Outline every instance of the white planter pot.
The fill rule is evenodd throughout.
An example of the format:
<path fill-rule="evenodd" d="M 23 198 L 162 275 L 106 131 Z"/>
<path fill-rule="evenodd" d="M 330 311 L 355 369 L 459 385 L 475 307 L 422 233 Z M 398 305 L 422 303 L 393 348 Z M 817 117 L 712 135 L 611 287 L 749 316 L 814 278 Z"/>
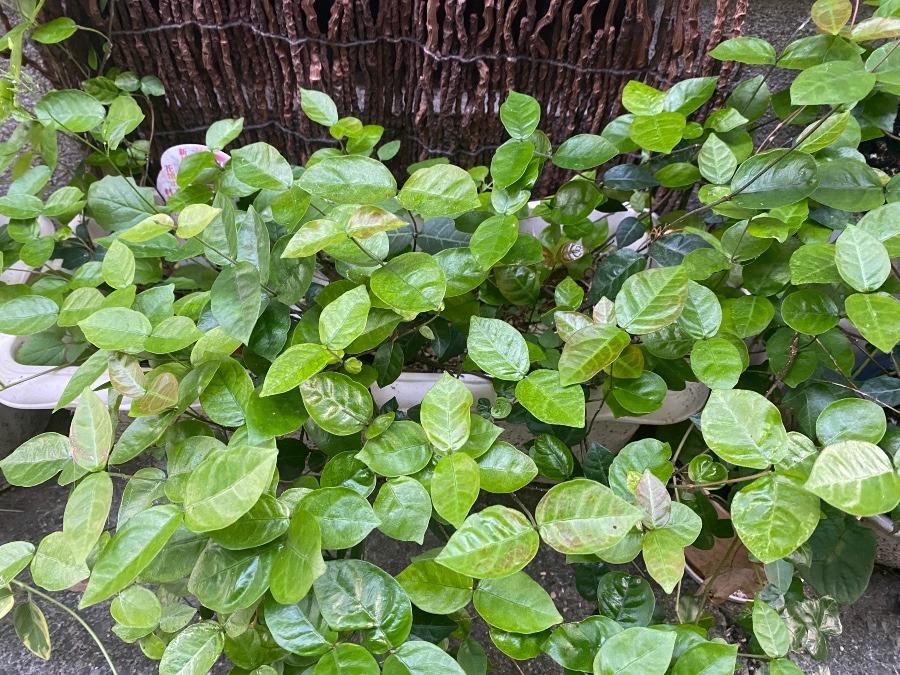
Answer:
<path fill-rule="evenodd" d="M 597 441 L 612 451 L 618 451 L 629 441 L 640 425 L 668 425 L 683 421 L 702 410 L 709 393 L 708 388 L 698 383 L 688 383 L 684 391 L 668 391 L 660 409 L 643 416 L 634 416 L 616 418 L 608 406 L 600 407 L 600 400 L 590 401 L 586 404 L 586 419 L 595 421 L 588 439 Z M 373 384 L 371 390 L 376 406 L 380 407 L 393 398 L 397 400 L 398 408 L 403 411 L 420 404 L 424 396 L 442 375 L 438 373 L 403 372 L 397 380 L 383 388 Z M 496 397 L 491 379 L 477 375 L 463 374 L 460 379 L 471 391 L 476 402 L 482 397 L 494 403 Z M 509 433 L 503 438 L 514 444 L 522 444 L 533 436 L 522 425 L 505 425 Z"/>

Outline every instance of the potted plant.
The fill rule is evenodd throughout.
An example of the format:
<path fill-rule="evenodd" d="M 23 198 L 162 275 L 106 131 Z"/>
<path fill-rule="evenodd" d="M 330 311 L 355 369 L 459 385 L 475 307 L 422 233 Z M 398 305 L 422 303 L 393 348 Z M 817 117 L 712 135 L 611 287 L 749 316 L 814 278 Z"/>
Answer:
<path fill-rule="evenodd" d="M 894 393 L 898 331 L 896 180 L 868 165 L 857 146 L 893 125 L 900 25 L 892 2 L 863 19 L 835 0 L 818 0 L 811 15 L 821 34 L 790 43 L 781 53 L 755 37 L 728 40 L 711 52 L 714 58 L 798 71 L 789 89 L 771 95 L 765 74 L 745 80 L 719 102 L 715 78 L 685 79 L 664 92 L 634 81 L 622 93 L 625 114 L 596 135 L 579 134 L 556 146 L 540 131 L 541 105 L 512 91 L 497 111 L 508 134 L 488 167 L 462 168 L 435 159 L 410 167 L 400 184 L 388 167 L 398 143 L 382 141 L 382 128 L 344 116 L 323 92 L 302 91 L 302 110 L 338 141 L 296 168 L 264 142 L 236 147 L 222 165 L 214 154 L 241 136 L 242 120 L 217 121 L 205 134 L 206 148 L 181 162 L 175 191 L 164 204 L 144 182 L 146 144 L 126 140 L 144 114 L 132 97 L 142 82 L 128 72 L 99 75 L 79 90 L 52 91 L 30 111 L 10 102 L 23 128 L 2 157 L 24 153 L 0 212 L 11 218 L 0 241 L 6 265 L 34 267 L 26 281 L 0 287 L 0 331 L 20 337 L 28 358 L 65 359 L 75 367 L 55 404 L 76 406 L 70 434 L 40 433 L 0 463 L 8 482 L 28 488 L 52 479 L 73 487 L 62 529 L 35 544 L 21 540 L 0 546 L 0 603 L 31 650 L 47 656 L 46 625 L 35 598 L 83 583 L 82 608 L 111 599 L 116 633 L 159 661 L 160 674 L 208 671 L 223 653 L 241 673 L 484 673 L 487 659 L 471 632 L 473 612 L 488 624 L 490 641 L 514 660 L 546 654 L 571 672 L 733 673 L 738 657 L 766 661 L 771 674 L 797 673 L 787 652 L 800 649 L 825 659 L 825 637 L 840 629 L 836 606 L 859 598 L 871 574 L 876 541 L 856 518 L 890 514 L 900 501 Z M 693 599 L 682 587 L 686 547 L 711 549 L 719 538 L 745 547 L 766 578 L 741 624 L 752 634 L 749 652 L 708 632 L 707 591 Z M 596 616 L 562 617 L 548 592 L 524 570 L 541 545 L 565 554 L 581 592 L 598 603 Z M 638 425 L 680 391 L 700 392 L 699 415 L 679 414 L 613 452 L 590 437 L 598 418 Z M 56 132 L 88 142 L 106 173 L 44 195 Z M 365 541 L 374 532 L 417 545 L 408 566 L 394 577 L 365 559 Z M 552 195 L 533 195 L 531 190 L 548 163 L 571 174 Z M 651 581 L 681 599 L 668 623 L 656 613 Z M 65 37 L 67 23 L 38 27 L 32 15 L 18 31 Z M 518 495 L 540 475 L 546 480 L 533 508 Z M 116 480 L 124 483 L 115 526 L 107 529 Z M 656 207 L 696 193 L 699 204 L 689 210 Z M 640 558 L 646 577 L 608 569 Z M 594 213 L 625 211 L 632 212 L 613 229 Z M 126 409 L 130 424 L 116 437 L 114 419 Z M 53 232 L 40 235 L 40 216 L 57 219 Z"/>

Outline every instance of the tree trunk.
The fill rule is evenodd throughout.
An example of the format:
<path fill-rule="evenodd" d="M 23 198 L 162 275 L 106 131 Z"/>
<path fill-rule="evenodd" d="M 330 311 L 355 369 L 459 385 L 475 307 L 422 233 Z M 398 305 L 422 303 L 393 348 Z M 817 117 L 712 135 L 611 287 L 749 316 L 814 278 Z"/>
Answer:
<path fill-rule="evenodd" d="M 385 126 L 384 140 L 401 139 L 401 151 L 392 163 L 399 167 L 428 157 L 445 156 L 465 166 L 484 164 L 504 137 L 497 110 L 509 89 L 529 94 L 540 100 L 545 114 L 541 127 L 555 143 L 575 133 L 596 133 L 623 111 L 618 100 L 626 81 L 637 78 L 665 90 L 675 79 L 716 73 L 719 65 L 706 54 L 715 44 L 740 32 L 749 0 L 381 0 L 52 0 L 46 4 L 48 15 L 67 14 L 81 24 L 109 34 L 114 45 L 109 63 L 142 75 L 158 74 L 168 95 L 154 106 L 156 151 L 178 142 L 202 142 L 206 126 L 223 117 L 245 117 L 243 141 L 267 140 L 292 160 L 299 163 L 313 150 L 336 142 L 301 113 L 300 87 L 325 91 L 335 99 L 340 113 Z M 71 84 L 83 76 L 61 59 L 53 59 L 62 66 L 61 79 Z"/>

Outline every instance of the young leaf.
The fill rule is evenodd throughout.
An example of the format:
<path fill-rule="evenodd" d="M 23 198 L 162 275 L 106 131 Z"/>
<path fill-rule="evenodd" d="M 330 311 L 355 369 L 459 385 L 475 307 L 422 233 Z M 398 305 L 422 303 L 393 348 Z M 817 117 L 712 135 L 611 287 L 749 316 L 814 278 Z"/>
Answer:
<path fill-rule="evenodd" d="M 470 410 L 473 403 L 473 396 L 464 383 L 445 372 L 425 395 L 422 401 L 420 417 L 422 425 L 429 440 L 439 453 L 451 453 L 462 448 L 469 436 L 471 427 Z"/>
<path fill-rule="evenodd" d="M 431 482 L 431 494 L 435 512 L 457 528 L 461 527 L 478 496 L 480 490 L 479 469 L 474 459 L 461 451 L 441 458 L 436 464 Z"/>
<path fill-rule="evenodd" d="M 529 359 L 527 345 L 520 332 L 502 320 L 477 317 L 472 317 L 467 344 L 469 355 L 480 368 L 497 379 L 518 381 L 524 377 L 529 367 Z"/>
<path fill-rule="evenodd" d="M 537 633 L 563 621 L 550 596 L 542 587 L 524 572 L 517 572 L 502 578 L 486 579 L 479 583 L 474 595 L 474 605 L 476 610 L 488 624 L 502 630 L 513 631 L 526 634 Z"/>

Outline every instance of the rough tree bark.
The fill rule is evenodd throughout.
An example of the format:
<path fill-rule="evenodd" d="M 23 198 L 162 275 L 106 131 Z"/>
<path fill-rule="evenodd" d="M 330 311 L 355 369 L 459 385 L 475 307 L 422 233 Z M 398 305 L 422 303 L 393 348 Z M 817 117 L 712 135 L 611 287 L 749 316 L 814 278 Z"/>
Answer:
<path fill-rule="evenodd" d="M 155 110 L 157 149 L 179 142 L 202 141 L 204 128 L 219 117 L 245 117 L 245 141 L 264 140 L 280 148 L 292 161 L 302 161 L 312 150 L 335 141 L 301 114 L 299 88 L 323 89 L 336 100 L 340 113 L 385 126 L 385 140 L 402 139 L 402 150 L 394 162 L 400 167 L 429 156 L 442 155 L 467 166 L 485 162 L 504 136 L 496 110 L 509 89 L 527 93 L 541 101 L 546 116 L 541 128 L 556 142 L 574 133 L 597 132 L 622 111 L 617 100 L 626 81 L 637 78 L 664 89 L 676 78 L 714 74 L 719 66 L 706 53 L 722 40 L 740 33 L 749 0 L 300 0 L 49 0 L 48 15 L 64 14 L 110 35 L 113 45 L 110 63 L 143 75 L 156 74 L 164 81 L 168 96 Z M 75 81 L 82 76 L 61 59 L 61 80 Z"/>

